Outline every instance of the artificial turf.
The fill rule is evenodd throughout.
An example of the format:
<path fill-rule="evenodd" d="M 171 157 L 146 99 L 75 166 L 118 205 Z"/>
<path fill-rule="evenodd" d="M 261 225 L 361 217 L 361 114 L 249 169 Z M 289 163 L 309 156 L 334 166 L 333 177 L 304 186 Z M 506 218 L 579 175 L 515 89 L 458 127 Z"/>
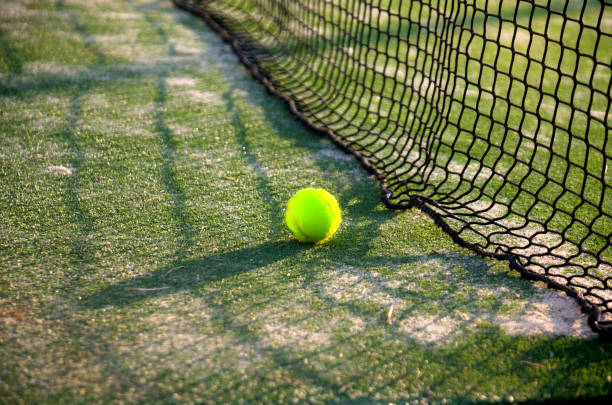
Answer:
<path fill-rule="evenodd" d="M 573 301 L 519 278 L 506 264 L 486 260 L 456 246 L 428 217 L 418 211 L 394 212 L 381 207 L 377 183 L 353 160 L 294 120 L 283 105 L 253 80 L 224 43 L 198 19 L 175 9 L 169 0 L 42 1 L 6 1 L 0 4 L 0 269 L 0 403 L 426 403 L 452 403 L 589 399 L 612 394 L 612 350 L 591 332 Z M 284 203 L 299 187 L 321 186 L 339 198 L 344 220 L 336 237 L 320 246 L 303 245 L 293 240 L 282 222 Z"/>

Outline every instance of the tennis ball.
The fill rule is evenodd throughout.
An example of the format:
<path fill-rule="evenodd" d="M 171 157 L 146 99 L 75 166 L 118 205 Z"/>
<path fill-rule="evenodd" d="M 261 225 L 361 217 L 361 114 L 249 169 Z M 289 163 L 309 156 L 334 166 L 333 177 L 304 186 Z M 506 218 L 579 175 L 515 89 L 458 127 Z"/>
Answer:
<path fill-rule="evenodd" d="M 341 221 L 341 214 L 340 209 L 336 200 L 332 195 L 323 189 L 305 188 L 294 194 L 288 202 L 285 213 L 285 221 L 287 226 L 297 239 L 302 242 L 319 243 L 326 241 L 335 233 Z"/>

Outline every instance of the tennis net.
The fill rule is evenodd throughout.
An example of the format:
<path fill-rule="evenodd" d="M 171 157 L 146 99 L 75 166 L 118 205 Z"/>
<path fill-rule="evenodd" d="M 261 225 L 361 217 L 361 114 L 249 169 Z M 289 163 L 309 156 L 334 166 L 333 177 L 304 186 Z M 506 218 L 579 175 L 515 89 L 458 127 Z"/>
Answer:
<path fill-rule="evenodd" d="M 527 279 L 540 281 L 575 298 L 588 315 L 591 326 L 603 336 L 612 336 L 612 179 L 611 87 L 612 65 L 612 5 L 596 1 L 531 1 L 269 0 L 174 0 L 176 5 L 200 16 L 227 41 L 256 78 L 285 101 L 299 120 L 357 158 L 364 167 L 379 178 L 384 205 L 397 210 L 418 207 L 433 218 L 456 242 L 481 254 L 506 260 Z"/>

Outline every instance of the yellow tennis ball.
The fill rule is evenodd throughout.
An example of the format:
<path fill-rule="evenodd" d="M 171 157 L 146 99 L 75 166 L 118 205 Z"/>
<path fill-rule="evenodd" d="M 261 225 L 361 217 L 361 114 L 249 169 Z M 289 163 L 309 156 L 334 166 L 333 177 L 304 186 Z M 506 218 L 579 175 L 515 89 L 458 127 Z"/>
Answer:
<path fill-rule="evenodd" d="M 341 221 L 341 211 L 335 198 L 329 193 L 323 189 L 305 188 L 294 194 L 288 202 L 285 213 L 285 221 L 287 226 L 297 239 L 302 242 L 319 243 L 326 241 L 336 232 Z"/>

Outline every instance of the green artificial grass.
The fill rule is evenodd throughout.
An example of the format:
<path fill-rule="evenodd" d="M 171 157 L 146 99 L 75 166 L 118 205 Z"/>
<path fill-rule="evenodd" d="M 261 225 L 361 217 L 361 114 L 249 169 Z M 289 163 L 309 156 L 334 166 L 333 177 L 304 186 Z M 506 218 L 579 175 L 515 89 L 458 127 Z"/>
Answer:
<path fill-rule="evenodd" d="M 562 262 L 560 258 L 531 257 L 547 248 L 562 256 L 574 256 L 571 264 L 552 270 L 579 277 L 585 265 L 593 275 L 606 278 L 593 263 L 612 258 L 607 236 L 612 223 L 607 207 L 612 194 L 605 184 L 605 161 L 610 152 L 605 126 L 610 72 L 607 54 L 612 45 L 607 27 L 598 37 L 597 28 L 608 25 L 609 13 L 597 2 L 565 7 L 566 1 L 542 3 L 487 1 L 456 5 L 431 5 L 427 2 L 382 1 L 371 3 L 344 1 L 303 4 L 294 2 L 274 12 L 256 2 L 230 1 L 206 3 L 213 17 L 247 43 L 245 54 L 255 53 L 276 87 L 296 101 L 299 111 L 321 128 L 330 128 L 350 147 L 362 154 L 386 177 L 391 203 L 406 205 L 413 195 L 436 201 L 436 210 L 464 240 L 492 252 L 501 250 L 521 257 L 521 265 L 542 274 L 551 262 Z M 535 232 L 540 247 L 517 248 L 532 243 Z"/>
<path fill-rule="evenodd" d="M 198 19 L 173 8 L 169 0 L 42 1 L 0 3 L 0 359 L 0 403 L 339 403 L 454 403 L 588 399 L 612 394 L 612 350 L 591 332 L 573 301 L 519 278 L 506 264 L 486 260 L 456 246 L 430 219 L 415 209 L 397 213 L 381 207 L 377 183 L 353 160 L 294 120 L 282 103 L 253 80 L 227 46 Z M 339 199 L 344 220 L 337 234 L 327 244 L 312 246 L 297 243 L 283 224 L 283 205 L 296 190 L 310 186 L 326 188 Z"/>

